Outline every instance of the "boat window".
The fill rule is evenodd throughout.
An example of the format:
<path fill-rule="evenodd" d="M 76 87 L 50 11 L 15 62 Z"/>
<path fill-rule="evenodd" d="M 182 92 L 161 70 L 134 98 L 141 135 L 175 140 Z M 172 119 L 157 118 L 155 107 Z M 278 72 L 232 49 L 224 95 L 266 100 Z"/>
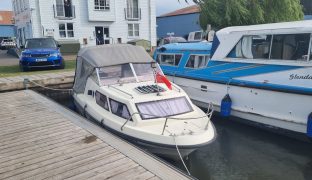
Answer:
<path fill-rule="evenodd" d="M 190 55 L 190 56 L 187 62 L 186 67 L 189 68 L 196 68 L 194 69 L 206 67 L 209 59 L 209 56 L 205 55 Z"/>
<path fill-rule="evenodd" d="M 274 35 L 273 38 L 271 54 L 271 59 L 296 60 L 303 60 L 307 61 L 308 57 L 308 52 L 310 40 L 310 34 L 285 34 L 283 35 Z"/>
<path fill-rule="evenodd" d="M 145 81 L 153 81 L 154 79 L 154 71 L 152 67 L 151 68 L 151 63 L 134 63 L 133 66 L 133 68 L 135 72 L 137 77 L 140 82 Z M 157 72 L 161 72 L 160 68 L 157 63 L 157 66 L 155 70 L 157 74 Z"/>
<path fill-rule="evenodd" d="M 103 108 L 108 111 L 109 111 L 108 102 L 107 97 L 104 95 L 97 91 L 96 91 L 95 95 L 96 103 Z"/>
<path fill-rule="evenodd" d="M 270 35 L 256 35 L 254 36 L 244 36 L 237 44 L 229 54 L 228 57 L 231 58 L 238 58 L 257 59 L 269 59 L 270 49 L 271 40 L 272 36 Z"/>
<path fill-rule="evenodd" d="M 112 99 L 110 99 L 110 104 L 112 113 L 120 117 L 127 119 L 131 117 L 131 116 L 128 109 L 126 105 L 122 103 Z"/>
<path fill-rule="evenodd" d="M 165 65 L 178 66 L 180 62 L 182 55 L 180 54 L 159 54 L 157 57 L 157 62 L 162 65 Z"/>
<path fill-rule="evenodd" d="M 271 35 L 258 35 L 244 36 L 237 44 L 228 55 L 227 57 L 230 58 L 257 59 L 261 59 L 284 60 L 303 60 L 307 61 L 308 57 L 308 52 L 310 40 L 310 34 L 306 33 L 307 34 L 293 34 Z"/>
<path fill-rule="evenodd" d="M 136 80 L 134 76 L 133 72 L 130 66 L 130 64 L 121 64 L 123 65 L 110 66 L 106 67 L 98 68 L 99 73 L 99 77 L 102 85 L 111 85 L 120 83 L 131 82 L 135 82 Z"/>
<path fill-rule="evenodd" d="M 177 115 L 193 111 L 192 107 L 188 101 L 185 97 L 178 97 L 180 98 L 167 99 L 156 101 L 137 103 L 136 105 L 140 114 L 141 114 L 141 117 L 143 120 L 155 118 L 166 117 Z"/>

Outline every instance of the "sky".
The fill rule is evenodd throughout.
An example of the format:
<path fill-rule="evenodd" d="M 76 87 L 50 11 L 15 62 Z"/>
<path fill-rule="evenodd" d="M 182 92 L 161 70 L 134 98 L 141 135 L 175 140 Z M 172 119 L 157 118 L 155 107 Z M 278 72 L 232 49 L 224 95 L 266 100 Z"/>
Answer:
<path fill-rule="evenodd" d="M 195 4 L 191 1 L 193 0 L 189 0 L 189 3 L 186 3 L 185 0 L 180 0 L 180 4 L 178 0 L 156 0 L 156 12 L 157 16 L 170 12 L 175 10 L 189 6 Z M 12 10 L 11 1 L 12 0 L 0 0 L 0 10 Z"/>
<path fill-rule="evenodd" d="M 0 10 L 12 10 L 12 7 L 11 0 L 0 0 Z"/>

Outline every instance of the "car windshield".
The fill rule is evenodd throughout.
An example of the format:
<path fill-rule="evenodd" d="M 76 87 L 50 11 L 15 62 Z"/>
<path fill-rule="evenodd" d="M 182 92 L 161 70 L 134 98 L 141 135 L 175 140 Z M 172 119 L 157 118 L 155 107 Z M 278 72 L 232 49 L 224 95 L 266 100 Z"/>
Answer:
<path fill-rule="evenodd" d="M 28 49 L 46 48 L 57 48 L 56 42 L 52 39 L 30 39 L 26 41 L 26 43 L 25 48 Z"/>
<path fill-rule="evenodd" d="M 154 71 L 152 67 L 151 68 L 151 63 L 127 63 L 129 64 L 125 64 L 112 66 L 97 68 L 100 80 L 101 85 L 110 85 L 124 83 L 138 82 L 149 81 L 153 81 L 154 79 Z M 158 72 L 162 73 L 159 66 L 157 64 L 155 71 Z"/>

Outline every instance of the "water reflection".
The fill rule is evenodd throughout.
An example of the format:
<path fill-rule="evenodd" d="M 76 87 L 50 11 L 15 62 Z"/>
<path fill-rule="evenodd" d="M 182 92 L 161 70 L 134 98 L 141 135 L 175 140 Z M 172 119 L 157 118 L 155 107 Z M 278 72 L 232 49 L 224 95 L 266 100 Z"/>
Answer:
<path fill-rule="evenodd" d="M 213 119 L 219 136 L 215 142 L 192 153 L 189 158 L 189 164 L 192 175 L 193 175 L 200 179 L 252 179 L 256 180 L 271 179 L 282 179 L 301 180 L 312 179 L 312 143 L 303 142 L 253 127 L 228 120 L 224 120 L 216 117 Z"/>

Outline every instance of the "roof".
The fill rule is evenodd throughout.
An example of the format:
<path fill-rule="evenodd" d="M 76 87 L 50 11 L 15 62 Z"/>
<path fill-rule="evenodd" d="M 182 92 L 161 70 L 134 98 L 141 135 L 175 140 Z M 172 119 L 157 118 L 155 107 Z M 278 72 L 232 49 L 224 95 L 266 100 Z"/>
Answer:
<path fill-rule="evenodd" d="M 139 46 L 135 46 L 128 44 L 110 44 L 108 45 L 104 45 L 89 47 L 84 48 L 79 51 L 78 56 L 88 62 L 91 66 L 96 67 L 100 67 L 111 66 L 128 63 L 145 63 L 152 62 L 153 60 L 149 54 L 145 51 L 143 47 Z"/>
<path fill-rule="evenodd" d="M 269 31 L 273 33 L 272 31 L 277 31 L 280 33 L 281 30 L 290 32 L 293 31 L 298 33 L 298 31 L 312 31 L 312 20 L 308 20 L 304 21 L 300 21 L 284 22 L 280 23 L 262 24 L 257 25 L 241 26 L 236 26 L 224 28 L 217 32 L 217 36 L 219 34 L 226 34 L 238 32 L 240 33 L 242 32 L 245 34 L 256 32 L 265 33 L 267 33 L 263 31 Z"/>
<path fill-rule="evenodd" d="M 200 9 L 198 5 L 191 5 L 193 6 L 189 6 L 185 8 L 179 9 L 175 11 L 165 14 L 164 14 L 158 17 L 163 17 L 174 16 L 187 14 L 198 13 L 200 12 Z"/>
<path fill-rule="evenodd" d="M 11 11 L 0 11 L 0 25 L 12 25 L 13 12 Z"/>
<path fill-rule="evenodd" d="M 196 42 L 192 43 L 173 43 L 164 45 L 159 48 L 166 48 L 166 50 L 177 50 L 181 51 L 185 50 L 200 51 L 206 51 L 211 50 L 211 45 L 213 45 L 209 42 Z"/>

